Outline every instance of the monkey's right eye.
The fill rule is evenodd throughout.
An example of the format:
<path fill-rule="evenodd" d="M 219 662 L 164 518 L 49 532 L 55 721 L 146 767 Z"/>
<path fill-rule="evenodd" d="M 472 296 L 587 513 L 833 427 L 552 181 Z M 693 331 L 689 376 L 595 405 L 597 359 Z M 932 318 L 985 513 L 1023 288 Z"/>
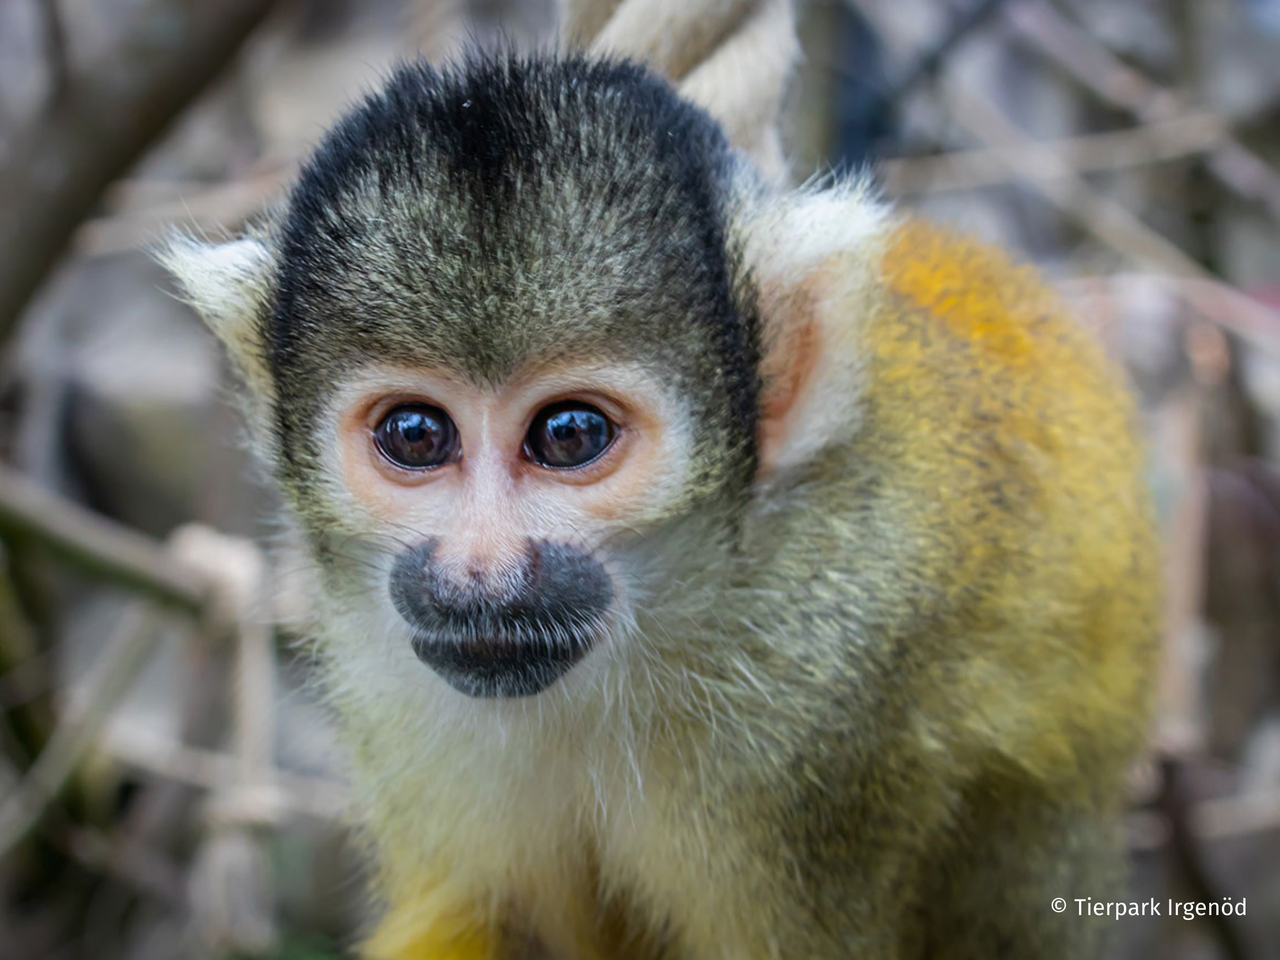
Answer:
<path fill-rule="evenodd" d="M 385 415 L 374 430 L 375 441 L 382 455 L 399 467 L 416 470 L 433 468 L 457 460 L 461 451 L 456 427 L 447 413 L 440 408 L 424 404 L 405 404 L 394 408 Z"/>

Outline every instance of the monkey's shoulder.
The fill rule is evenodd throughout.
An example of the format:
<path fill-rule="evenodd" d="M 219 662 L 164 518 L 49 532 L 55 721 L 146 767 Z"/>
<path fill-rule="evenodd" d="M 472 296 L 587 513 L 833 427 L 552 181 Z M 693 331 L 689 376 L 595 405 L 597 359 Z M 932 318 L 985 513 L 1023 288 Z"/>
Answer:
<path fill-rule="evenodd" d="M 878 279 L 891 306 L 917 320 L 913 333 L 936 340 L 939 345 L 967 351 L 974 362 L 990 372 L 1012 376 L 1041 374 L 1045 369 L 1097 365 L 1101 360 L 1095 340 L 1035 268 L 1019 264 L 1001 249 L 943 227 L 907 217 L 889 228 L 878 264 Z M 903 329 L 912 326 L 900 317 L 896 320 Z"/>
<path fill-rule="evenodd" d="M 1101 343 L 1035 268 L 1018 264 L 1002 250 L 918 219 L 902 218 L 888 230 L 877 265 L 877 291 L 860 338 L 873 391 L 905 411 L 923 428 L 944 421 L 959 431 L 988 434 L 994 431 L 1030 442 L 1043 451 L 1075 457 L 1090 454 L 1074 441 L 1087 436 L 1099 440 L 1130 469 L 1136 449 L 1133 406 L 1121 372 L 1106 354 Z"/>

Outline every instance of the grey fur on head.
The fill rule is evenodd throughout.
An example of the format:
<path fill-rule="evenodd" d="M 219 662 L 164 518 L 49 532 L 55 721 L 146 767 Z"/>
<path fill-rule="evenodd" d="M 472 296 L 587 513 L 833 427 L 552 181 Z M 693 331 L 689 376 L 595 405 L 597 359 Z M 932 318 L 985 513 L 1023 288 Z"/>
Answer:
<path fill-rule="evenodd" d="M 694 405 L 706 465 L 718 478 L 750 476 L 756 435 L 759 336 L 753 303 L 744 302 L 727 236 L 726 206 L 741 165 L 714 122 L 645 68 L 629 63 L 513 56 L 474 59 L 445 72 L 420 63 L 405 66 L 330 132 L 303 171 L 276 228 L 276 274 L 270 308 L 259 320 L 268 369 L 286 403 L 273 410 L 286 480 L 303 486 L 315 452 L 309 427 L 324 391 L 347 368 L 368 359 L 452 369 L 479 381 L 498 382 L 523 365 L 577 358 L 625 359 L 655 365 Z"/>

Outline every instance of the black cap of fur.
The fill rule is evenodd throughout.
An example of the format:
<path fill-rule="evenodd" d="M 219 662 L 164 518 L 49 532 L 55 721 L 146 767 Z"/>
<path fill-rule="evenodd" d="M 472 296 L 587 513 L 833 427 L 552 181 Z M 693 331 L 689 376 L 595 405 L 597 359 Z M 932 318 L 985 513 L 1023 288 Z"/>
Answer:
<path fill-rule="evenodd" d="M 270 367 L 290 405 L 277 411 L 286 463 L 295 467 L 310 459 L 308 397 L 317 403 L 342 370 L 368 359 L 452 368 L 480 381 L 497 382 L 529 363 L 617 358 L 649 364 L 692 402 L 707 448 L 754 461 L 758 389 L 758 333 L 752 307 L 736 300 L 724 210 L 737 163 L 716 123 L 654 75 L 636 64 L 549 57 L 476 60 L 443 72 L 422 63 L 401 67 L 382 92 L 370 97 L 332 130 L 302 173 L 281 224 L 277 301 L 266 332 Z"/>

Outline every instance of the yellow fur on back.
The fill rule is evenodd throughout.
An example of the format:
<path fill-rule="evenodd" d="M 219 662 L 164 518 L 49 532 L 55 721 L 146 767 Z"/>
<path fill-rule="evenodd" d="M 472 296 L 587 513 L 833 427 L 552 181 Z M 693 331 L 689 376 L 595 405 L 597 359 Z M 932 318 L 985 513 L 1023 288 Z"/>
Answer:
<path fill-rule="evenodd" d="M 1156 622 L 1158 573 L 1130 401 L 1100 349 L 1032 270 L 1015 266 L 1000 252 L 914 220 L 898 220 L 889 228 L 873 291 L 858 287 L 857 315 L 851 317 L 868 434 L 852 457 L 882 456 L 897 487 L 894 522 L 903 537 L 918 538 L 919 563 L 966 618 L 962 648 L 940 647 L 935 675 L 920 680 L 909 712 L 914 750 L 960 778 L 1000 760 L 1059 797 L 1111 792 L 1142 735 Z M 550 907 L 552 938 L 587 957 L 658 955 L 621 952 L 602 917 L 629 904 L 602 904 L 611 878 L 594 879 L 599 865 L 587 851 L 617 847 L 615 862 L 637 859 L 629 883 L 643 895 L 668 888 L 684 909 L 685 942 L 713 950 L 737 916 L 749 928 L 751 908 L 727 882 L 706 871 L 697 844 L 706 841 L 731 863 L 732 838 L 706 836 L 700 823 L 671 821 L 661 777 L 649 771 L 650 786 L 630 789 L 624 762 L 611 755 L 608 715 L 584 703 L 565 727 L 551 721 L 533 748 L 520 727 L 535 715 L 527 704 L 509 709 L 509 749 L 531 754 L 517 759 L 490 756 L 482 788 L 448 783 L 483 769 L 467 751 L 492 751 L 502 740 L 473 729 L 435 759 L 455 758 L 459 769 L 407 770 L 412 751 L 377 759 L 377 780 L 399 799 L 374 801 L 380 858 L 396 881 L 390 911 L 365 952 L 369 960 L 496 960 L 503 950 L 493 916 L 504 906 L 478 887 L 483 877 L 509 876 L 513 899 L 536 913 L 564 894 L 563 910 Z M 504 822 L 507 800 L 496 801 L 491 834 L 467 833 L 476 861 L 447 834 L 468 821 L 485 791 L 506 791 L 530 814 L 527 834 Z M 920 829 L 946 812 L 921 795 Z M 427 864 L 422 852 L 435 846 L 452 851 L 450 863 Z M 671 834 L 680 857 L 657 852 L 664 832 Z M 431 794 L 415 817 L 405 806 L 419 792 Z M 857 254 L 841 251 L 824 269 Z M 1009 508 L 1027 520 L 1009 524 Z M 737 957 L 729 945 L 715 956 Z"/>

